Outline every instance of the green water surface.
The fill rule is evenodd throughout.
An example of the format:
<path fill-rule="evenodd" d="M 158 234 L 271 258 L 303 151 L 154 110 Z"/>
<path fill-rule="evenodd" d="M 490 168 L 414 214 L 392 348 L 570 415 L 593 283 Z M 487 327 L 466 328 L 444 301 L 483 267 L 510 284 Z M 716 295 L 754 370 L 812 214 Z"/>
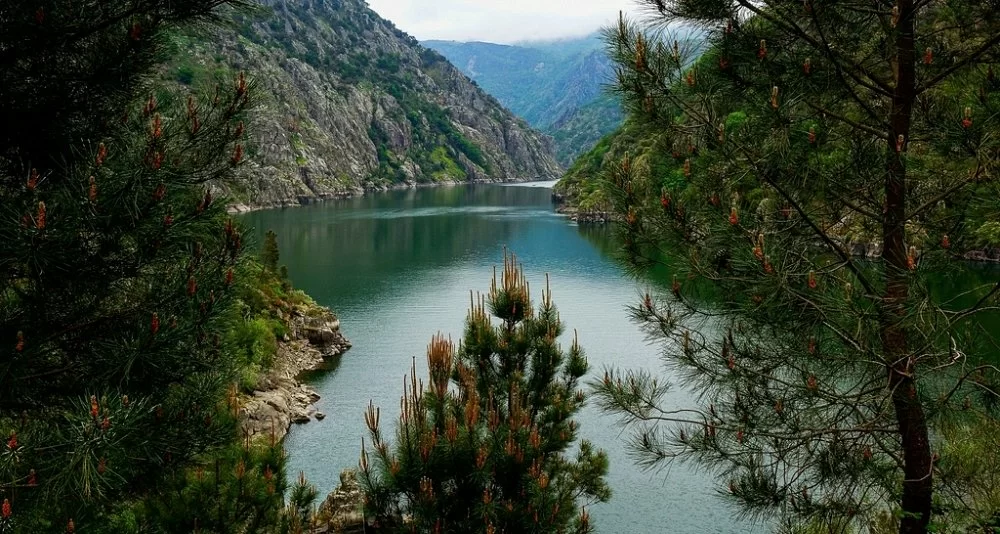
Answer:
<path fill-rule="evenodd" d="M 426 188 L 386 193 L 292 209 L 262 211 L 244 217 L 260 236 L 269 229 L 277 232 L 282 263 L 287 265 L 293 284 L 339 314 L 343 332 L 355 346 L 312 382 L 322 397 L 317 406 L 328 418 L 293 428 L 286 441 L 291 473 L 303 471 L 324 495 L 337 485 L 340 471 L 357 466 L 362 437 L 367 435 L 362 414 L 371 399 L 382 408 L 382 425 L 395 424 L 403 380 L 415 359 L 418 376 L 426 376 L 425 346 L 438 330 L 459 339 L 472 290 L 485 292 L 505 246 L 519 255 L 536 295 L 549 272 L 554 298 L 571 335 L 575 328 L 596 377 L 608 366 L 662 371 L 658 348 L 647 344 L 641 331 L 628 320 L 626 310 L 652 282 L 629 278 L 611 256 L 616 247 L 609 228 L 580 227 L 552 211 L 550 183 L 513 186 L 483 185 Z M 674 465 L 666 471 L 645 472 L 634 465 L 623 444 L 623 435 L 614 418 L 589 407 L 579 416 L 582 435 L 607 451 L 611 460 L 609 481 L 614 493 L 611 502 L 590 508 L 600 533 L 732 533 L 763 532 L 769 529 L 735 517 L 736 510 L 718 494 L 724 488 L 711 475 L 692 464 Z M 997 277 L 996 268 L 942 278 L 939 290 L 949 292 Z M 691 397 L 678 389 L 669 401 L 679 405 Z M 993 330 L 1000 322 L 993 316 L 983 326 Z"/>

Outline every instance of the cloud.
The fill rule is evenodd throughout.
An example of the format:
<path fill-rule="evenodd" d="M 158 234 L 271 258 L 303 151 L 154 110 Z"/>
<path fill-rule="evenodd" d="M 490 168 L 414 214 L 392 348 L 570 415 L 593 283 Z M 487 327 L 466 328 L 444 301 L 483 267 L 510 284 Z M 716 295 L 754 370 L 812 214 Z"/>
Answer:
<path fill-rule="evenodd" d="M 588 34 L 615 20 L 620 10 L 632 11 L 635 4 L 633 0 L 564 0 L 556 2 L 549 0 L 368 0 L 370 6 L 383 17 L 389 19 L 402 30 L 421 40 L 434 39 L 507 43 L 528 40 L 554 39 Z"/>

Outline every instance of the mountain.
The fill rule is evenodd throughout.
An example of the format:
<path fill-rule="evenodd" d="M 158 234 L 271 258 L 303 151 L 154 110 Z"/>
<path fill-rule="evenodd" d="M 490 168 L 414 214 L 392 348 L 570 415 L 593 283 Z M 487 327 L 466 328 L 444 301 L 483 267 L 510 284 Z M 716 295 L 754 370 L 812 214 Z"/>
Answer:
<path fill-rule="evenodd" d="M 613 72 L 612 63 L 605 53 L 600 35 L 595 34 L 582 38 L 506 45 L 478 42 L 426 41 L 424 45 L 441 53 L 473 80 L 495 97 L 510 110 L 553 138 L 560 161 L 566 164 L 621 124 L 623 116 L 617 99 L 603 93 L 604 85 L 610 82 Z"/>
<path fill-rule="evenodd" d="M 238 200 L 252 206 L 282 205 L 402 184 L 477 181 L 517 181 L 555 179 L 561 174 L 550 139 L 534 131 L 479 88 L 438 53 L 428 49 L 371 10 L 363 0 L 264 0 L 256 13 L 238 16 L 235 26 L 214 35 L 178 35 L 165 75 L 180 84 L 196 86 L 207 78 L 231 78 L 238 72 L 246 72 L 256 80 L 259 103 L 247 129 L 254 136 L 247 149 L 251 160 L 246 187 L 229 192 Z"/>

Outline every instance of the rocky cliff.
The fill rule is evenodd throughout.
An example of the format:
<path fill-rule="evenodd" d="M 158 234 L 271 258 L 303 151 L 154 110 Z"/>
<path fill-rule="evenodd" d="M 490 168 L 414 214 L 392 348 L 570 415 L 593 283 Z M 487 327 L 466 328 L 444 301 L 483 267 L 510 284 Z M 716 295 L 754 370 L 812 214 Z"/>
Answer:
<path fill-rule="evenodd" d="M 364 0 L 264 0 L 256 13 L 238 16 L 233 28 L 205 36 L 179 36 L 166 75 L 182 84 L 197 85 L 200 78 L 244 71 L 255 77 L 260 100 L 249 129 L 254 137 L 248 152 L 251 160 L 246 188 L 230 192 L 239 200 L 253 206 L 283 205 L 406 184 L 476 181 L 525 181 L 557 178 L 562 171 L 554 159 L 552 140 L 534 131 L 479 88 L 438 53 L 429 50 L 369 9 Z"/>

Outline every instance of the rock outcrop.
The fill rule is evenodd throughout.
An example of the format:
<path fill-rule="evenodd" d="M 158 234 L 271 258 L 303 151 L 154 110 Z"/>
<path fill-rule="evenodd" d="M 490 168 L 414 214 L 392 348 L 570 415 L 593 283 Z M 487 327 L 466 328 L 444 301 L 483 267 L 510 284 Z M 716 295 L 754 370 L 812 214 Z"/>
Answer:
<path fill-rule="evenodd" d="M 237 16 L 237 26 L 208 37 L 182 38 L 167 76 L 197 86 L 200 74 L 232 76 L 243 70 L 255 80 L 258 105 L 250 117 L 245 184 L 226 192 L 245 207 L 274 207 L 300 204 L 404 184 L 451 182 L 502 182 L 556 179 L 561 173 L 551 139 L 532 130 L 437 53 L 427 49 L 372 11 L 363 0 L 261 0 L 263 7 L 255 14 Z"/>
<path fill-rule="evenodd" d="M 291 423 L 307 423 L 312 418 L 321 419 L 325 416 L 315 409 L 314 404 L 320 397 L 311 387 L 300 382 L 299 377 L 303 372 L 319 368 L 329 359 L 343 354 L 351 345 L 340 332 L 340 323 L 330 310 L 317 306 L 293 310 L 288 320 L 290 332 L 286 339 L 279 342 L 277 355 L 270 371 L 261 381 L 257 389 L 242 402 L 241 415 L 244 432 L 251 436 L 264 436 L 279 442 L 286 435 Z"/>
<path fill-rule="evenodd" d="M 364 531 L 365 519 L 363 515 L 363 505 L 364 497 L 363 492 L 357 480 L 356 472 L 352 470 L 344 470 L 340 476 L 340 486 L 328 495 L 318 509 L 315 518 L 315 525 L 312 534 L 335 533 L 359 533 Z"/>

